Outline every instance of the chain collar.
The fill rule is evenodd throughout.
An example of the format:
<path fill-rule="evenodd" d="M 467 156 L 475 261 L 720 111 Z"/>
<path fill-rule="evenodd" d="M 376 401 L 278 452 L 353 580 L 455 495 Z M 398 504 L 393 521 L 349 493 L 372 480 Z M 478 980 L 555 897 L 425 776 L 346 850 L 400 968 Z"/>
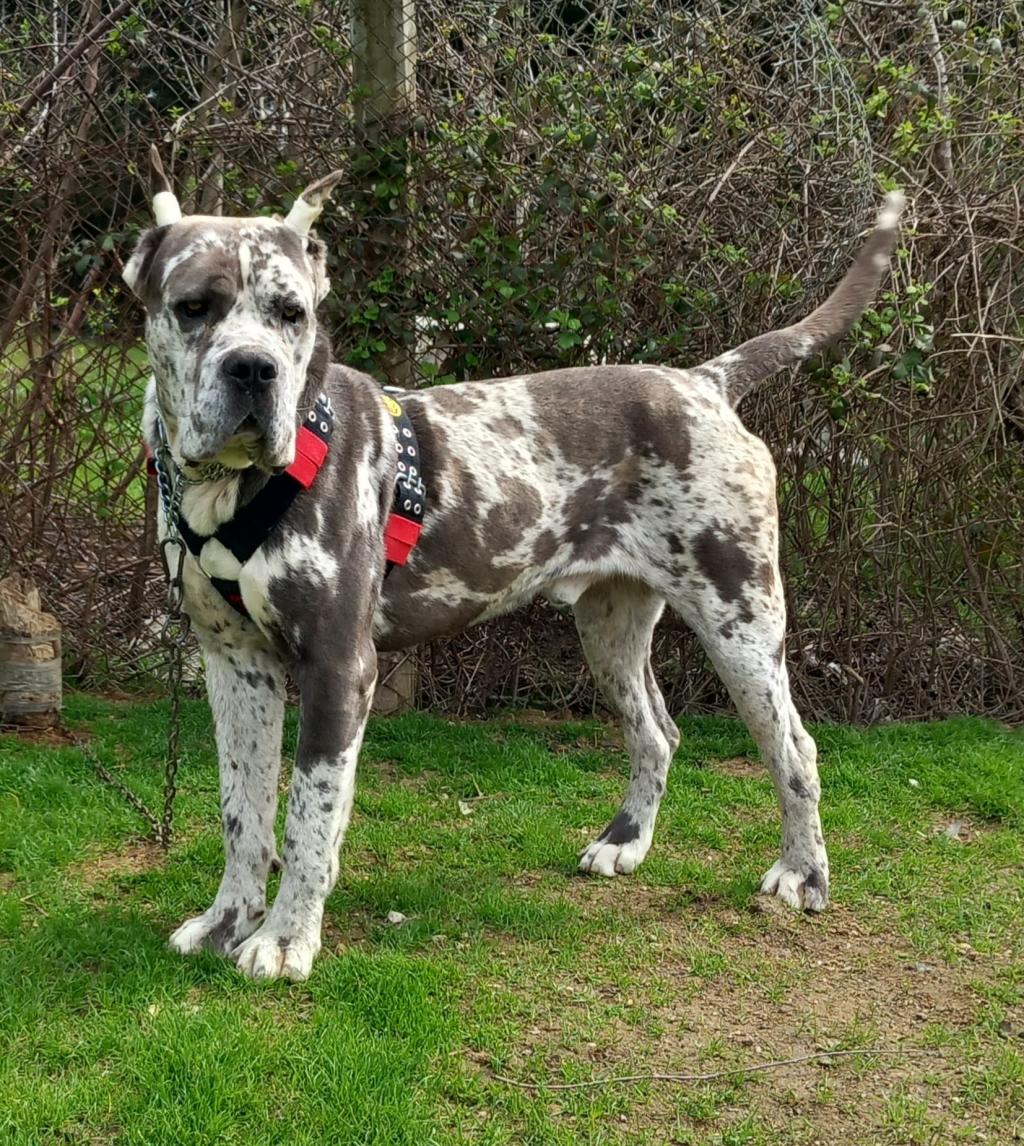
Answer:
<path fill-rule="evenodd" d="M 187 635 L 189 624 L 187 615 L 182 612 L 184 591 L 182 579 L 186 547 L 179 530 L 180 508 L 186 484 L 181 469 L 175 464 L 162 421 L 158 414 L 156 423 L 158 443 L 154 456 L 154 463 L 165 523 L 165 535 L 160 544 L 160 554 L 167 585 L 166 595 L 167 615 L 161 633 L 162 638 L 180 624 L 183 629 L 182 640 Z"/>
<path fill-rule="evenodd" d="M 195 486 L 237 475 L 239 471 L 226 466 L 221 463 L 205 463 L 195 468 L 198 472 L 198 476 L 192 477 L 185 473 L 182 468 L 178 466 L 179 479 L 184 485 Z"/>
<path fill-rule="evenodd" d="M 160 554 L 167 582 L 167 615 L 161 628 L 160 639 L 167 651 L 167 677 L 170 699 L 164 767 L 163 804 L 159 816 L 100 761 L 92 745 L 73 732 L 73 739 L 100 778 L 120 793 L 148 824 L 161 848 L 167 851 L 172 841 L 174 804 L 177 790 L 177 776 L 181 755 L 179 739 L 181 718 L 181 697 L 183 685 L 183 658 L 190 632 L 190 619 L 183 609 L 183 575 L 185 547 L 178 528 L 181 501 L 186 483 L 173 461 L 162 422 L 157 416 L 158 445 L 153 459 L 165 520 L 165 536 L 160 545 Z"/>
<path fill-rule="evenodd" d="M 219 480 L 236 475 L 240 472 L 217 462 L 210 462 L 191 467 L 195 471 L 197 476 L 189 476 L 181 466 L 174 462 L 169 446 L 169 441 L 163 420 L 158 411 L 156 415 L 155 424 L 158 441 L 157 453 L 163 455 L 162 459 L 169 470 L 175 472 L 177 481 L 187 486 L 198 486 L 210 481 Z"/>
<path fill-rule="evenodd" d="M 165 521 L 165 535 L 160 544 L 160 555 L 166 581 L 166 614 L 159 638 L 168 651 L 168 682 L 170 693 L 170 710 L 165 759 L 164 804 L 160 822 L 154 823 L 155 817 L 147 812 L 147 817 L 154 825 L 158 841 L 165 850 L 170 846 L 177 773 L 180 760 L 179 734 L 183 665 L 183 656 L 190 634 L 190 618 L 183 608 L 184 592 L 183 575 L 186 546 L 179 529 L 180 507 L 186 484 L 191 484 L 174 462 L 161 417 L 157 414 L 158 443 L 153 459 Z"/>

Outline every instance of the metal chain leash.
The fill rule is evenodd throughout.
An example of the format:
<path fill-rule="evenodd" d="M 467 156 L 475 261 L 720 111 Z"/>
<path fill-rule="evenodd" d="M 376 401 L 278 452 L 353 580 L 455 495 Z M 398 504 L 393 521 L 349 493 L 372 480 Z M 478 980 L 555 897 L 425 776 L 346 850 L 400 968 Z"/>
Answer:
<path fill-rule="evenodd" d="M 168 683 L 170 690 L 170 708 L 165 763 L 164 801 L 158 841 L 165 849 L 170 846 L 177 773 L 180 761 L 179 735 L 180 731 L 180 710 L 183 668 L 183 653 L 190 631 L 190 619 L 183 609 L 184 590 L 183 579 L 185 544 L 178 529 L 180 506 L 185 487 L 180 471 L 176 473 L 167 440 L 163 437 L 157 455 L 156 469 L 165 511 L 166 535 L 159 545 L 167 584 L 166 601 L 167 615 L 161 630 L 161 640 L 168 652 Z"/>
<path fill-rule="evenodd" d="M 79 735 L 73 733 L 71 738 L 103 781 L 118 791 L 148 824 L 159 847 L 168 849 L 172 840 L 173 807 L 177 790 L 176 781 L 180 758 L 179 744 L 183 666 L 183 654 L 190 631 L 190 619 L 182 609 L 184 592 L 183 581 L 185 546 L 178 528 L 181 501 L 186 483 L 174 465 L 167 442 L 161 432 L 161 443 L 156 452 L 156 476 L 165 518 L 166 533 L 160 544 L 160 555 L 167 583 L 166 599 L 167 615 L 161 629 L 160 639 L 168 654 L 167 680 L 170 691 L 170 704 L 165 759 L 162 813 L 159 817 L 132 791 L 103 765 L 90 745 Z"/>
<path fill-rule="evenodd" d="M 119 792 L 149 825 L 156 840 L 161 846 L 166 847 L 162 831 L 161 821 L 149 809 L 143 801 L 120 780 L 110 772 L 100 760 L 92 747 L 80 733 L 70 731 L 69 740 L 77 747 L 101 780 Z"/>

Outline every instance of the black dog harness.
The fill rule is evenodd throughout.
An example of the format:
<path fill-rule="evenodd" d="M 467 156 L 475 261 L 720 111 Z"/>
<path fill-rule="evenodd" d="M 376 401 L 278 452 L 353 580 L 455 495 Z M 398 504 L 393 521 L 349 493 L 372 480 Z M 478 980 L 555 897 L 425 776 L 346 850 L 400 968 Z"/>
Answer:
<path fill-rule="evenodd" d="M 274 476 L 228 521 L 220 525 L 212 535 L 204 536 L 196 532 L 179 512 L 175 523 L 184 543 L 202 568 L 203 549 L 214 540 L 226 549 L 242 567 L 271 534 L 298 495 L 311 487 L 325 463 L 334 429 L 334 413 L 326 394 L 321 394 L 298 430 L 295 461 L 282 473 Z M 420 535 L 426 503 L 426 489 L 422 478 L 417 438 L 411 421 L 395 396 L 396 391 L 390 389 L 382 396 L 395 430 L 398 458 L 394 497 L 384 532 L 386 577 L 396 565 L 405 565 Z M 148 474 L 157 478 L 166 516 L 173 514 L 170 476 L 160 468 L 173 468 L 162 423 L 158 417 L 157 428 L 162 444 L 154 455 L 147 449 Z M 210 576 L 211 585 L 241 616 L 250 617 L 237 580 Z"/>
<path fill-rule="evenodd" d="M 386 564 L 385 578 L 395 565 L 404 565 L 420 536 L 426 503 L 426 488 L 422 477 L 420 453 L 414 427 L 409 417 L 396 397 L 402 391 L 385 386 L 382 398 L 392 418 L 395 431 L 398 455 L 395 491 L 391 510 L 384 531 L 384 540 Z"/>

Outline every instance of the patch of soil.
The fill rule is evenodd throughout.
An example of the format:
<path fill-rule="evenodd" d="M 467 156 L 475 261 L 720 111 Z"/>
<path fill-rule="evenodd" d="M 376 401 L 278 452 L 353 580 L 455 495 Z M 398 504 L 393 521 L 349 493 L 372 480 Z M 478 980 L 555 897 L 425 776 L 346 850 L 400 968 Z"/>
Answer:
<path fill-rule="evenodd" d="M 713 760 L 705 762 L 705 767 L 711 770 L 731 777 L 742 778 L 765 779 L 768 775 L 765 765 L 759 760 L 742 757 L 736 757 L 723 760 Z"/>
<path fill-rule="evenodd" d="M 846 1057 L 807 1061 L 758 1073 L 737 1097 L 728 1096 L 729 1080 L 707 1084 L 721 1093 L 715 1113 L 693 1127 L 717 1135 L 752 1113 L 789 1143 L 888 1142 L 893 1131 L 886 1125 L 888 1099 L 898 1093 L 923 1106 L 940 1129 L 927 1141 L 947 1141 L 954 1129 L 998 1122 L 998 1110 L 961 1108 L 954 1102 L 971 1067 L 958 1049 L 943 1053 L 928 1036 L 932 1024 L 986 1038 L 977 1024 L 983 1001 L 977 990 L 979 982 L 994 981 L 1006 968 L 1010 956 L 973 955 L 955 963 L 913 952 L 897 934 L 872 930 L 840 905 L 821 918 L 799 917 L 773 899 L 757 897 L 746 914 L 715 900 L 696 904 L 702 919 L 718 920 L 724 927 L 714 953 L 725 956 L 727 972 L 701 977 L 691 966 L 694 916 L 686 909 L 659 910 L 671 890 L 633 886 L 628 898 L 639 914 L 655 915 L 664 934 L 649 974 L 627 985 L 568 974 L 546 984 L 524 1017 L 520 1045 L 499 1073 L 526 1080 L 538 1051 L 554 1072 L 562 1061 L 596 1063 L 596 1076 L 725 1070 L 841 1049 L 911 1050 L 911 1054 L 881 1053 L 867 1068 Z M 678 1122 L 680 1093 L 691 1099 L 702 1093 L 701 1085 L 660 1082 L 631 1098 L 630 1125 L 636 1132 L 667 1131 Z M 593 1037 L 593 1008 L 610 1003 L 640 1009 L 644 1016 L 632 1022 L 610 1015 Z M 617 896 L 618 880 L 595 885 L 590 894 Z M 571 1117 L 560 1094 L 550 1095 L 552 1113 Z M 977 1055 L 996 1053 L 1000 1039 L 992 1035 Z M 494 1076 L 473 1054 L 469 1069 Z M 576 1032 L 589 1029 L 588 1042 Z"/>
<path fill-rule="evenodd" d="M 637 913 L 653 919 L 661 919 L 675 911 L 680 897 L 680 888 L 664 886 L 648 886 L 623 877 L 609 878 L 575 871 L 554 894 L 558 900 L 578 905 L 583 912 L 605 911 L 609 908 L 618 908 L 630 913 Z"/>
<path fill-rule="evenodd" d="M 499 715 L 486 722 L 497 726 L 508 725 L 559 730 L 568 722 L 578 722 L 580 718 L 578 714 L 573 713 L 567 709 L 559 710 L 543 710 L 526 708 Z"/>
<path fill-rule="evenodd" d="M 2 725 L 0 729 L 0 734 L 16 736 L 20 740 L 27 743 L 51 747 L 63 747 L 75 744 L 78 739 L 86 741 L 92 738 L 89 732 L 74 732 L 60 725 L 49 728 L 34 728 L 6 725 Z"/>
<path fill-rule="evenodd" d="M 581 717 L 566 710 L 553 712 L 528 709 L 523 709 L 489 721 L 495 727 L 520 727 L 541 733 L 550 752 L 557 754 L 565 754 L 581 750 L 621 752 L 626 750 L 620 726 L 615 722 L 606 719 L 599 713 L 585 719 L 599 721 L 599 727 L 588 729 L 572 739 L 567 738 L 565 734 L 566 722 L 579 724 Z"/>
<path fill-rule="evenodd" d="M 969 844 L 989 828 L 984 825 L 978 824 L 961 815 L 951 817 L 948 813 L 934 818 L 930 834 L 937 836 L 943 836 L 954 843 Z"/>
<path fill-rule="evenodd" d="M 425 790 L 436 774 L 426 771 L 411 773 L 400 768 L 394 760 L 390 759 L 366 761 L 360 764 L 361 774 L 372 772 L 376 777 L 390 785 L 397 785 L 410 790 L 421 791 Z"/>
<path fill-rule="evenodd" d="M 322 928 L 322 950 L 340 954 L 353 947 L 366 945 L 371 937 L 380 927 L 383 921 L 375 919 L 370 912 L 362 909 L 356 909 L 341 913 L 325 912 Z"/>
<path fill-rule="evenodd" d="M 154 841 L 135 842 L 118 852 L 93 855 L 68 866 L 68 871 L 84 888 L 93 888 L 113 877 L 140 873 L 162 867 L 167 859 L 163 849 Z"/>
<path fill-rule="evenodd" d="M 121 690 L 111 685 L 101 685 L 97 685 L 75 690 L 75 691 L 92 699 L 100 700 L 117 704 L 126 703 L 136 704 L 150 702 L 164 698 L 167 694 L 166 689 L 161 687 L 151 687 L 130 691 Z"/>

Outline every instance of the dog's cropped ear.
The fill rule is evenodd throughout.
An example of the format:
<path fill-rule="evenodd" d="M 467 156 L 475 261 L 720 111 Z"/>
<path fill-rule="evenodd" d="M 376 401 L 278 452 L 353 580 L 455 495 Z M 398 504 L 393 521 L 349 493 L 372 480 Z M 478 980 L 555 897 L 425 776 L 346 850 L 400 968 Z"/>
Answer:
<path fill-rule="evenodd" d="M 311 228 L 321 213 L 334 188 L 344 177 L 344 171 L 337 170 L 306 187 L 297 197 L 284 221 L 285 225 L 302 237 L 309 235 Z"/>
<path fill-rule="evenodd" d="M 319 305 L 326 296 L 330 288 L 330 284 L 327 273 L 327 251 L 326 244 L 314 236 L 310 235 L 303 239 L 305 248 L 313 273 L 315 305 Z"/>
<path fill-rule="evenodd" d="M 169 229 L 169 225 L 152 227 L 141 235 L 133 253 L 122 271 L 122 279 L 138 298 L 145 300 L 149 277 L 157 251 Z"/>

